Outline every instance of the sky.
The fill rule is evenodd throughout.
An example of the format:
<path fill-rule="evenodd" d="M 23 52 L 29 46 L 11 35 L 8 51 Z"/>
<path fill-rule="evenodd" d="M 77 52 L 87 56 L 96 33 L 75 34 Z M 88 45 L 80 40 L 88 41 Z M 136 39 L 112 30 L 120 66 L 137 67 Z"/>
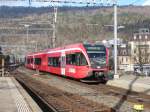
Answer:
<path fill-rule="evenodd" d="M 143 5 L 149 5 L 150 7 L 150 0 L 146 0 L 146 3 L 145 1 Z"/>
<path fill-rule="evenodd" d="M 29 0 L 17 0 L 19 1 L 13 0 L 0 0 L 0 6 L 4 5 L 11 6 L 29 6 Z M 147 2 L 145 1 L 149 1 L 150 4 L 150 0 L 118 0 L 118 5 L 143 5 L 143 4 Z M 50 6 L 50 3 L 48 2 L 42 2 L 44 3 L 40 2 L 31 2 L 31 6 L 37 7 L 44 6 Z M 82 1 L 84 2 L 89 1 L 93 1 L 97 2 L 102 1 L 109 1 L 107 0 L 78 0 L 79 2 Z M 73 1 L 77 2 L 77 0 L 61 0 L 64 1 Z M 39 1 L 37 0 L 30 0 L 31 1 Z M 77 5 L 71 4 L 68 5 L 72 5 L 76 6 Z M 49 1 L 47 0 L 42 0 L 45 1 Z M 110 1 L 112 0 L 108 0 Z M 56 5 L 58 5 L 57 3 Z"/>
<path fill-rule="evenodd" d="M 136 5 L 141 5 L 147 0 L 118 0 L 118 4 L 123 5 L 127 5 L 131 4 Z"/>

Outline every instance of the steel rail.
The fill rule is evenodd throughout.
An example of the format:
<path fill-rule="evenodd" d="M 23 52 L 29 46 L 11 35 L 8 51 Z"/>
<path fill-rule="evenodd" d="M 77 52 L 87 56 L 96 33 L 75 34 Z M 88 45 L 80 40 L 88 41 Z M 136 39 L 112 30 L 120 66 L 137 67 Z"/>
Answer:
<path fill-rule="evenodd" d="M 35 89 L 33 89 L 26 84 L 25 84 L 23 80 L 19 79 L 16 77 L 15 76 L 16 79 L 23 87 L 24 88 L 27 90 L 28 88 L 28 91 L 32 92 L 33 95 L 34 93 L 34 97 L 37 97 L 41 102 L 42 100 L 43 104 L 49 108 L 50 112 L 60 112 L 58 110 L 47 102 L 40 96 L 33 90 Z"/>

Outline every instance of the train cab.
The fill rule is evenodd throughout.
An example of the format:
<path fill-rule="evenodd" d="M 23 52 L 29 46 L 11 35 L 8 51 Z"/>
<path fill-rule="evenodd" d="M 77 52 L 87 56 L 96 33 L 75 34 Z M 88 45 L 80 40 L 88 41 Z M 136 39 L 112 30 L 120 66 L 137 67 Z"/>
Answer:
<path fill-rule="evenodd" d="M 109 53 L 108 55 L 108 50 L 104 45 L 100 44 L 85 44 L 84 46 L 86 53 L 88 57 L 89 62 L 90 62 L 89 66 L 89 70 L 86 78 L 82 79 L 83 80 L 91 80 L 89 81 L 94 80 L 92 81 L 100 80 L 98 81 L 102 80 L 106 80 L 107 76 L 107 73 L 109 69 L 108 66 L 108 57 Z"/>

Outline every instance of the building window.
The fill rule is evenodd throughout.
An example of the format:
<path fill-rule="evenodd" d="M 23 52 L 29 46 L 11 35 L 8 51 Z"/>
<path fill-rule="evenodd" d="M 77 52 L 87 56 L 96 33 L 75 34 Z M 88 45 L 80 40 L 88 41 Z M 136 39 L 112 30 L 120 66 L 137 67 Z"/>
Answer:
<path fill-rule="evenodd" d="M 136 54 L 136 49 L 134 49 L 134 54 Z"/>
<path fill-rule="evenodd" d="M 128 62 L 128 58 L 126 56 L 126 62 Z"/>
<path fill-rule="evenodd" d="M 126 51 L 124 51 L 124 55 L 126 55 Z"/>
<path fill-rule="evenodd" d="M 121 64 L 122 64 L 120 60 L 119 62 Z"/>
<path fill-rule="evenodd" d="M 136 40 L 136 35 L 134 35 L 134 40 Z"/>

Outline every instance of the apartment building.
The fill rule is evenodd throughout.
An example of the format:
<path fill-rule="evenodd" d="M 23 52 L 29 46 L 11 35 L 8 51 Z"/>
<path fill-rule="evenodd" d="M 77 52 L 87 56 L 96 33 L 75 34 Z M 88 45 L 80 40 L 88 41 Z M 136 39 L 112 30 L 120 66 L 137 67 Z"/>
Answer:
<path fill-rule="evenodd" d="M 125 45 L 119 46 L 118 47 L 118 68 L 119 70 L 132 71 L 134 70 L 133 65 L 133 61 L 131 55 L 131 46 L 130 46 L 126 44 Z"/>
<path fill-rule="evenodd" d="M 143 32 L 139 31 L 139 33 L 135 33 L 133 37 L 125 44 L 127 45 L 122 46 L 118 46 L 118 68 L 122 70 L 129 71 L 136 71 L 134 70 L 142 67 L 142 69 L 150 68 L 150 35 L 149 31 Z"/>

